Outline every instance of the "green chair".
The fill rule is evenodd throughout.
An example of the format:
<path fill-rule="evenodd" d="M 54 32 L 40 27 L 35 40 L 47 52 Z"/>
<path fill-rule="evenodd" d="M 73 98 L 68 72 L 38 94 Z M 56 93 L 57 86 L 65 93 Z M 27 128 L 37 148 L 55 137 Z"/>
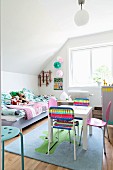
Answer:
<path fill-rule="evenodd" d="M 21 138 L 21 156 L 22 170 L 24 170 L 24 155 L 23 140 L 23 136 L 21 132 L 19 131 L 21 130 L 15 127 L 9 126 L 2 126 L 1 136 L 2 148 L 2 170 L 4 170 L 4 141 L 8 140 L 15 137 L 20 134 Z"/>

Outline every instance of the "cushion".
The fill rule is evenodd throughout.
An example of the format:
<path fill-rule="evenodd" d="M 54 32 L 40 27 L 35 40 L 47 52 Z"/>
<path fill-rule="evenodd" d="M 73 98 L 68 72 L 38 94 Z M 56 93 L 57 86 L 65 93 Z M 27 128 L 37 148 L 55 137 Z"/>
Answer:
<path fill-rule="evenodd" d="M 32 93 L 32 91 L 26 88 L 24 88 L 22 89 L 23 93 L 26 92 Z"/>
<path fill-rule="evenodd" d="M 28 101 L 34 101 L 34 96 L 35 96 L 33 92 L 30 90 L 26 88 L 23 88 L 23 92 L 25 96 Z"/>
<path fill-rule="evenodd" d="M 34 94 L 29 92 L 24 92 L 24 94 L 27 100 L 29 101 L 33 101 L 34 97 Z"/>
<path fill-rule="evenodd" d="M 8 93 L 2 93 L 1 96 L 1 104 L 11 104 L 11 100 L 12 96 Z"/>

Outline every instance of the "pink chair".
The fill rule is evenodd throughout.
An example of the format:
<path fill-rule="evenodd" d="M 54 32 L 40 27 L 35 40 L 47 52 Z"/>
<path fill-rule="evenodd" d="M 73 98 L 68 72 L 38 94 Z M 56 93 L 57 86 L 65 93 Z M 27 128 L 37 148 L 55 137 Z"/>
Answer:
<path fill-rule="evenodd" d="M 57 106 L 57 99 L 56 101 L 55 97 L 51 97 L 48 102 L 48 108 L 49 108 L 53 106 Z"/>
<path fill-rule="evenodd" d="M 87 120 L 87 125 L 92 126 L 94 126 L 100 128 L 104 128 L 103 131 L 103 141 L 104 149 L 104 153 L 106 156 L 105 142 L 105 137 L 104 139 L 105 133 L 105 127 L 107 130 L 108 138 L 109 142 L 110 142 L 108 130 L 107 126 L 109 118 L 110 111 L 111 105 L 111 100 L 108 104 L 106 111 L 106 120 L 105 121 L 95 118 L 91 118 Z M 79 146 L 81 142 L 81 138 L 80 136 L 80 141 Z M 82 137 L 82 132 L 83 128 L 81 131 L 81 135 Z"/>

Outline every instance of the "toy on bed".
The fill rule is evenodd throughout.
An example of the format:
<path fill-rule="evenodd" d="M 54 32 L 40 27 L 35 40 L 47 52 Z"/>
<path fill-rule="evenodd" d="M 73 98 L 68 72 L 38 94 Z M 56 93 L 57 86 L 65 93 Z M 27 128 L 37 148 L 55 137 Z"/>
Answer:
<path fill-rule="evenodd" d="M 19 96 L 12 96 L 11 100 L 11 104 L 14 105 L 20 104 L 19 103 Z"/>
<path fill-rule="evenodd" d="M 24 94 L 23 93 L 19 93 L 19 102 L 23 103 L 27 103 L 28 105 L 29 102 L 26 98 Z"/>
<path fill-rule="evenodd" d="M 27 104 L 30 102 L 27 100 L 25 95 L 23 94 L 25 93 L 19 92 L 11 92 L 10 94 L 12 95 L 11 102 L 12 105 L 18 105 L 22 103 Z"/>

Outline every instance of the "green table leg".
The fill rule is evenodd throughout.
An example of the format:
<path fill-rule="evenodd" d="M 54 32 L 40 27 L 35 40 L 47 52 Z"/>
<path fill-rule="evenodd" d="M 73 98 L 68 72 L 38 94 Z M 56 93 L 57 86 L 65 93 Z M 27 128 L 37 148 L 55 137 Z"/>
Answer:
<path fill-rule="evenodd" d="M 2 170 L 4 170 L 4 141 L 2 141 Z"/>
<path fill-rule="evenodd" d="M 22 170 L 24 170 L 24 153 L 23 140 L 23 134 L 21 132 L 19 133 L 21 137 L 21 158 Z"/>

